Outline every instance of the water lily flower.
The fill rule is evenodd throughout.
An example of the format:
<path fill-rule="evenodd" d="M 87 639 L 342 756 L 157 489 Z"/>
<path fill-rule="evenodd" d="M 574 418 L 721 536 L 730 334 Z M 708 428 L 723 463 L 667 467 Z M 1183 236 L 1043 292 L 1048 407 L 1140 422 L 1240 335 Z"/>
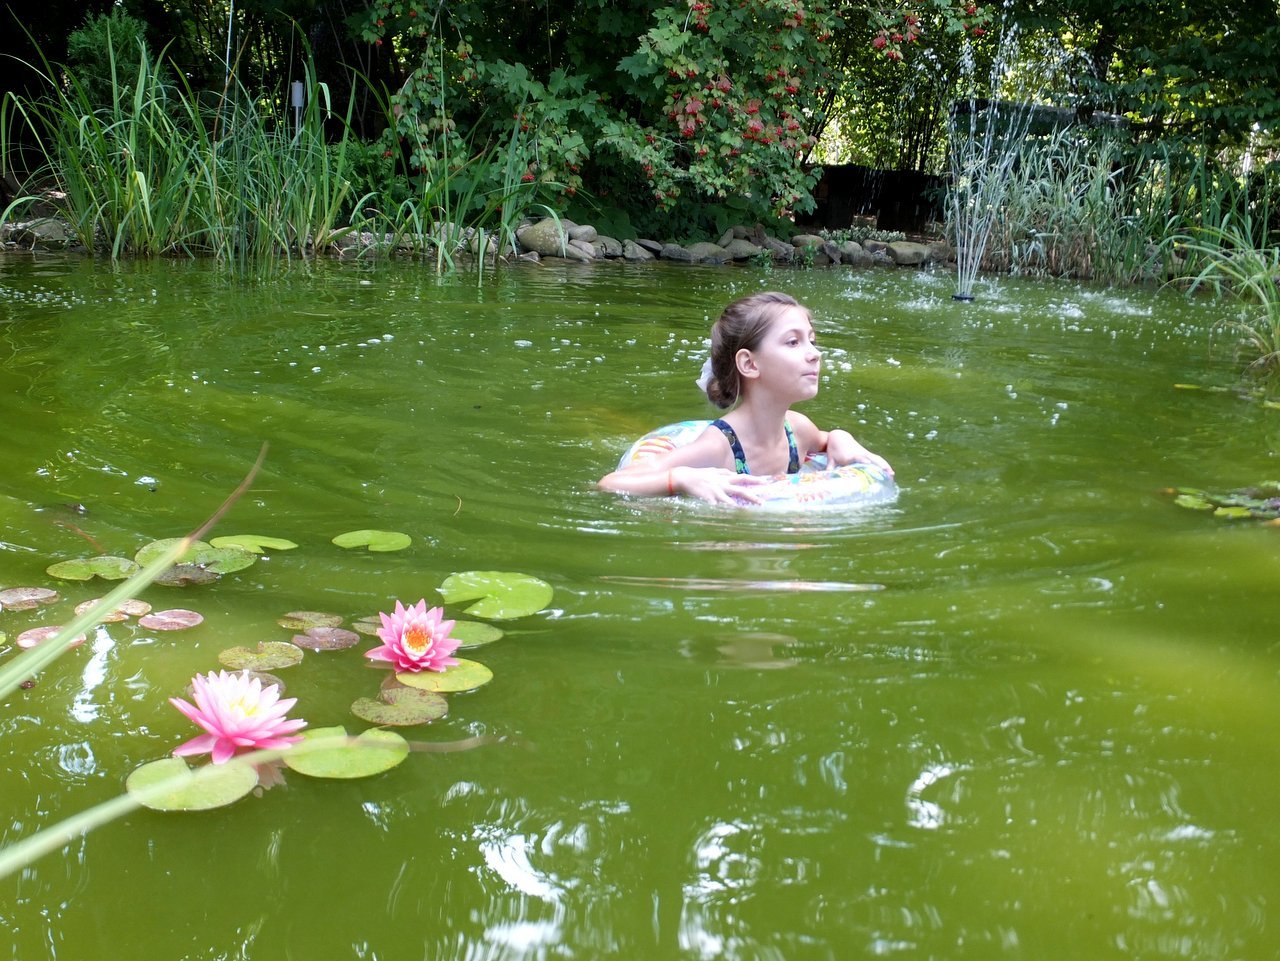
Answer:
<path fill-rule="evenodd" d="M 263 687 L 261 680 L 244 672 L 196 675 L 193 680 L 195 706 L 181 698 L 170 698 L 171 704 L 208 733 L 196 737 L 173 750 L 175 757 L 211 753 L 214 765 L 224 763 L 240 750 L 272 749 L 281 748 L 302 740 L 301 736 L 287 736 L 307 725 L 304 719 L 288 719 L 284 716 L 296 702 L 296 698 L 279 699 L 280 688 L 273 684 Z"/>
<path fill-rule="evenodd" d="M 400 672 L 441 671 L 458 663 L 457 659 L 450 656 L 461 643 L 460 639 L 448 636 L 457 622 L 443 619 L 443 609 L 438 607 L 427 610 L 424 598 L 407 609 L 397 600 L 393 615 L 380 613 L 382 627 L 376 632 L 383 645 L 366 652 L 366 657 L 375 660 L 390 661 Z"/>

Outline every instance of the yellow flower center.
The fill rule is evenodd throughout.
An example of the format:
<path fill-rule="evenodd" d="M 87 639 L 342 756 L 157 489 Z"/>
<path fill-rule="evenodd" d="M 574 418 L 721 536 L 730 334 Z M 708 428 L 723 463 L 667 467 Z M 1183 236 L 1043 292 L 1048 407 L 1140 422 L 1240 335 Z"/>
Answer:
<path fill-rule="evenodd" d="M 403 632 L 401 641 L 404 648 L 414 655 L 421 655 L 429 649 L 433 639 L 430 633 L 419 625 L 411 625 Z"/>

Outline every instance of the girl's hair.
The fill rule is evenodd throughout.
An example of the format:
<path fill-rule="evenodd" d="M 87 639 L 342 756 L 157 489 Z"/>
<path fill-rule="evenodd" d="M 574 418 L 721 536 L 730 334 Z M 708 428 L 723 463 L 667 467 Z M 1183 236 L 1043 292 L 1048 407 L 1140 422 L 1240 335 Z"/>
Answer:
<path fill-rule="evenodd" d="M 739 400 L 742 385 L 735 358 L 740 349 L 756 350 L 769 327 L 779 314 L 790 308 L 799 307 L 809 313 L 798 301 L 785 293 L 769 291 L 747 296 L 730 303 L 713 326 L 711 334 L 711 376 L 706 389 L 707 396 L 718 408 L 727 409 Z"/>

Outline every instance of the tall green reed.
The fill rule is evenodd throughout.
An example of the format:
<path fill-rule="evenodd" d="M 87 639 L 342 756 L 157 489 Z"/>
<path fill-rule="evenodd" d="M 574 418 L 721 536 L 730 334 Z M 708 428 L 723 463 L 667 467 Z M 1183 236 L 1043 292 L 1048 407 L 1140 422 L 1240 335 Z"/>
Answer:
<path fill-rule="evenodd" d="M 372 191 L 356 197 L 352 171 L 355 143 L 349 115 L 335 115 L 328 86 L 318 80 L 307 56 L 303 83 L 308 95 L 299 117 L 289 118 L 283 96 L 259 98 L 234 81 L 211 102 L 183 84 L 173 85 L 143 49 L 134 76 L 122 77 L 112 55 L 113 79 L 112 103 L 94 105 L 83 86 L 45 61 L 41 72 L 48 82 L 45 96 L 26 100 L 10 93 L 0 104 L 0 157 L 8 170 L 18 166 L 21 143 L 32 144 L 41 161 L 26 179 L 31 188 L 0 215 L 9 220 L 54 204 L 84 247 L 112 256 L 210 255 L 239 270 L 315 255 L 353 231 L 372 232 L 375 241 L 362 250 L 367 256 L 403 249 L 433 259 L 437 270 L 452 269 L 464 257 L 491 264 L 514 246 L 514 231 L 532 200 L 532 190 L 520 180 L 525 143 L 516 123 L 505 142 L 473 145 L 442 125 L 426 148 L 434 163 L 413 179 L 412 194 L 391 209 L 379 209 Z"/>
<path fill-rule="evenodd" d="M 1246 363 L 1246 372 L 1264 381 L 1269 392 L 1280 386 L 1280 247 L 1260 245 L 1257 241 L 1266 228 L 1259 227 L 1254 216 L 1247 211 L 1228 219 L 1221 225 L 1201 229 L 1181 240 L 1191 268 L 1187 275 L 1190 292 L 1202 289 L 1233 299 L 1240 307 L 1238 316 L 1220 322 L 1220 327 L 1235 336 L 1237 351 Z M 1269 207 L 1263 207 L 1263 215 L 1269 214 Z"/>

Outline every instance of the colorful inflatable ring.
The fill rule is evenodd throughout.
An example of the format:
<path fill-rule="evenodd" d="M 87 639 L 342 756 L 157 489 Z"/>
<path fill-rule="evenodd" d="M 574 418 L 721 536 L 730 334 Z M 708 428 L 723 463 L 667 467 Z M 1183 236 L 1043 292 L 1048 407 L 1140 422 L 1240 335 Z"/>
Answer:
<path fill-rule="evenodd" d="M 807 457 L 798 474 L 776 475 L 773 483 L 752 488 L 752 492 L 761 497 L 761 506 L 775 508 L 830 506 L 858 506 L 888 503 L 897 499 L 898 489 L 891 475 L 873 464 L 853 464 L 832 468 L 827 467 L 825 453 Z M 708 420 L 690 420 L 667 425 L 645 434 L 632 445 L 619 462 L 619 469 L 630 467 L 692 442 L 710 425 Z"/>

